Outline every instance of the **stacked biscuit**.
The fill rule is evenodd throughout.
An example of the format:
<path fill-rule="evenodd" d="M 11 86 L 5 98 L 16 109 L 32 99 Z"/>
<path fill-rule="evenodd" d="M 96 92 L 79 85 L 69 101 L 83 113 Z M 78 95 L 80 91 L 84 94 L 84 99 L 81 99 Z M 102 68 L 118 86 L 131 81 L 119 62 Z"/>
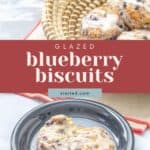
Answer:
<path fill-rule="evenodd" d="M 93 39 L 108 40 L 112 39 L 125 40 L 150 40 L 150 0 L 55 0 L 57 1 L 50 0 L 46 0 L 46 5 L 45 10 L 42 21 L 45 33 L 48 39 Z"/>
<path fill-rule="evenodd" d="M 150 2 L 147 1 L 149 0 L 108 0 L 105 4 L 95 10 L 92 11 L 82 19 L 82 29 L 81 38 L 90 39 L 102 39 L 107 40 L 111 39 L 126 40 L 146 40 L 150 39 Z M 102 16 L 102 12 L 103 10 L 103 14 Z"/>

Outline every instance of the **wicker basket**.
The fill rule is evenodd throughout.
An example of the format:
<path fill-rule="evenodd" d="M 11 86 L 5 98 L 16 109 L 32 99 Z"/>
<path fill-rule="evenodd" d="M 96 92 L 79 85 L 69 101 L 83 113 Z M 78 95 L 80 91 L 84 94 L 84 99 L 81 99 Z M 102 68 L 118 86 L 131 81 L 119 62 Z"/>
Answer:
<path fill-rule="evenodd" d="M 105 0 L 45 0 L 45 4 L 42 19 L 42 23 L 44 32 L 47 38 L 47 39 L 58 40 L 70 39 L 71 40 L 79 39 L 80 37 L 81 21 L 84 16 L 90 11 L 95 8 L 100 6 L 101 5 L 107 1 Z"/>

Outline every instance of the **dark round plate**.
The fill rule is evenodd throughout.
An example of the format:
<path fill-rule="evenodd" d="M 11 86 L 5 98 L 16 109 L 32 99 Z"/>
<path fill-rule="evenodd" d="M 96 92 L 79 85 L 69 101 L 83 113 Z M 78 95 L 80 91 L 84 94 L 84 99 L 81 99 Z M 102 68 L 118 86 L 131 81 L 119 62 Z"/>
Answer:
<path fill-rule="evenodd" d="M 128 124 L 125 120 L 120 114 L 109 107 L 105 105 L 92 101 L 87 100 L 83 100 L 79 99 L 81 100 L 67 100 L 59 101 L 43 105 L 32 110 L 23 117 L 17 124 L 12 134 L 11 143 L 11 150 L 36 150 L 36 137 L 37 133 L 42 126 L 45 122 L 47 120 L 52 116 L 58 114 L 64 114 L 73 117 L 74 120 L 77 124 L 87 126 L 100 126 L 104 127 L 107 131 L 113 138 L 116 145 L 116 150 L 133 150 L 134 144 L 134 138 L 131 130 Z"/>

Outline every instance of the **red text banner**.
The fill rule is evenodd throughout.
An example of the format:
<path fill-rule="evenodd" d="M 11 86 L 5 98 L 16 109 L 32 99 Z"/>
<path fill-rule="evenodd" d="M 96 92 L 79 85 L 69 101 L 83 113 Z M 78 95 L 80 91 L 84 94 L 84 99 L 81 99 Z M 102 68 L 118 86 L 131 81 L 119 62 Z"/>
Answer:
<path fill-rule="evenodd" d="M 0 92 L 47 92 L 48 88 L 102 88 L 103 92 L 120 93 L 150 93 L 150 41 L 0 41 Z"/>

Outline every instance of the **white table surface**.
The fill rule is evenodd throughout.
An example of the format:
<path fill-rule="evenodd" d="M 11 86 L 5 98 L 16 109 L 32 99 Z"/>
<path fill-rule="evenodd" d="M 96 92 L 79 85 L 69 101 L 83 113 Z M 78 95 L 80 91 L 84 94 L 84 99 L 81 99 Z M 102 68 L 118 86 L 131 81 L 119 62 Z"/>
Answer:
<path fill-rule="evenodd" d="M 22 40 L 32 29 L 33 27 L 36 23 L 41 17 L 42 12 L 43 0 L 0 0 L 0 39 L 10 39 L 8 40 L 20 39 Z"/>
<path fill-rule="evenodd" d="M 35 107 L 38 105 L 40 105 L 40 103 L 30 99 L 20 96 L 13 94 L 5 94 L 1 93 L 0 96 L 0 107 L 1 105 L 0 114 L 0 150 L 10 150 L 10 137 L 13 130 L 18 120 L 27 112 L 34 107 Z M 150 150 L 150 131 L 149 131 L 142 136 L 136 136 L 135 139 L 136 139 L 135 146 L 135 150 Z"/>

